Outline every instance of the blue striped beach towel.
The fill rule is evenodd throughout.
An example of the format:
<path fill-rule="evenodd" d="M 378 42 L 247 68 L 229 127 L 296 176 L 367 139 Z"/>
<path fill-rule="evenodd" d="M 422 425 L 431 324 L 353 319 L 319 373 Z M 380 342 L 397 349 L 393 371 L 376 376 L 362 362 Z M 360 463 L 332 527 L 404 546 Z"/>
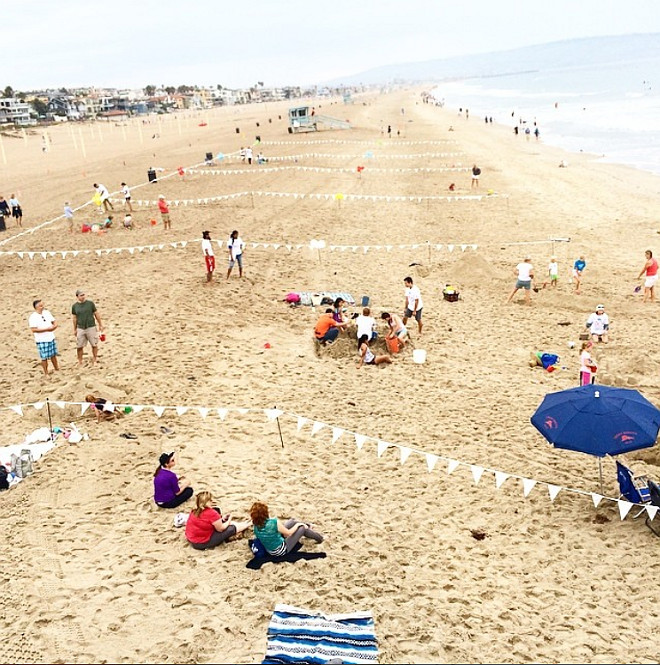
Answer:
<path fill-rule="evenodd" d="M 363 611 L 346 614 L 327 615 L 282 604 L 277 604 L 268 628 L 266 657 L 262 662 L 268 664 L 299 663 L 321 664 L 334 662 L 351 664 L 378 663 L 378 649 L 372 612 Z"/>

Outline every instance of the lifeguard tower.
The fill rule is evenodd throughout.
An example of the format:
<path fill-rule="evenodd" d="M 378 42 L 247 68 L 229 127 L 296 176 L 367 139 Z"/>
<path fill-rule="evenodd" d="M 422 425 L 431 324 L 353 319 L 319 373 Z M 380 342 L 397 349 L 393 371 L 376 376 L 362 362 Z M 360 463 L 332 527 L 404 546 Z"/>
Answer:
<path fill-rule="evenodd" d="M 323 129 L 351 129 L 351 123 L 323 115 L 316 114 L 314 107 L 304 106 L 302 107 L 294 107 L 289 109 L 289 123 L 288 132 L 292 133 L 316 131 Z"/>

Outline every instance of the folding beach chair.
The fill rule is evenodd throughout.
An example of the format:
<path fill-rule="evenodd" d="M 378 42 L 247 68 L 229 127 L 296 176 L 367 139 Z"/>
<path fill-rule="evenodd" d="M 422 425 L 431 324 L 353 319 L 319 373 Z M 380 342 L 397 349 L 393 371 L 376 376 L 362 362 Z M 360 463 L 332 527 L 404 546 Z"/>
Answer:
<path fill-rule="evenodd" d="M 650 501 L 651 505 L 656 506 L 660 508 L 660 486 L 650 479 L 648 484 L 650 495 Z M 654 526 L 653 522 L 648 514 L 645 521 L 646 526 L 657 536 L 660 537 L 660 524 Z"/>
<path fill-rule="evenodd" d="M 617 477 L 621 493 L 619 498 L 625 498 L 626 500 L 636 504 L 647 504 L 651 502 L 651 498 L 647 476 L 635 476 L 633 471 L 617 460 Z M 632 517 L 635 519 L 645 512 L 645 508 L 643 507 Z"/>

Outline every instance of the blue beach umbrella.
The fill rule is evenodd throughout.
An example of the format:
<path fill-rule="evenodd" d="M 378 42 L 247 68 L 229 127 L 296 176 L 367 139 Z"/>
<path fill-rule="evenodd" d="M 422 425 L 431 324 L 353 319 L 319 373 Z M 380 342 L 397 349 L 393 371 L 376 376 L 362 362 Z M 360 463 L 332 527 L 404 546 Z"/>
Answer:
<path fill-rule="evenodd" d="M 590 454 L 599 458 L 600 483 L 602 493 L 602 456 L 615 455 L 653 446 L 657 438 L 660 427 L 660 410 L 635 390 L 598 385 L 588 385 L 548 394 L 531 418 L 531 422 L 544 437 L 555 447 Z"/>

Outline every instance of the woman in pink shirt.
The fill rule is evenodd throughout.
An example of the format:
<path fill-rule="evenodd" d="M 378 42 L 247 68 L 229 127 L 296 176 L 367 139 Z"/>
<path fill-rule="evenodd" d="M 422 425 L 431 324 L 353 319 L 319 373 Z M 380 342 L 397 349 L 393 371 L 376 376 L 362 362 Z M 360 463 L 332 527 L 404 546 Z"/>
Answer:
<path fill-rule="evenodd" d="M 646 261 L 642 270 L 638 276 L 639 280 L 645 273 L 646 279 L 645 277 L 643 302 L 649 301 L 654 302 L 655 300 L 655 295 L 654 288 L 658 278 L 658 261 L 654 258 L 651 250 L 646 250 L 645 254 L 646 258 Z"/>
<path fill-rule="evenodd" d="M 193 548 L 199 550 L 211 549 L 226 541 L 233 536 L 245 530 L 251 526 L 251 521 L 239 522 L 232 522 L 230 513 L 222 516 L 218 509 L 212 507 L 213 497 L 209 491 L 202 491 L 196 495 L 196 506 L 191 512 L 186 523 L 185 534 L 187 539 Z"/>

